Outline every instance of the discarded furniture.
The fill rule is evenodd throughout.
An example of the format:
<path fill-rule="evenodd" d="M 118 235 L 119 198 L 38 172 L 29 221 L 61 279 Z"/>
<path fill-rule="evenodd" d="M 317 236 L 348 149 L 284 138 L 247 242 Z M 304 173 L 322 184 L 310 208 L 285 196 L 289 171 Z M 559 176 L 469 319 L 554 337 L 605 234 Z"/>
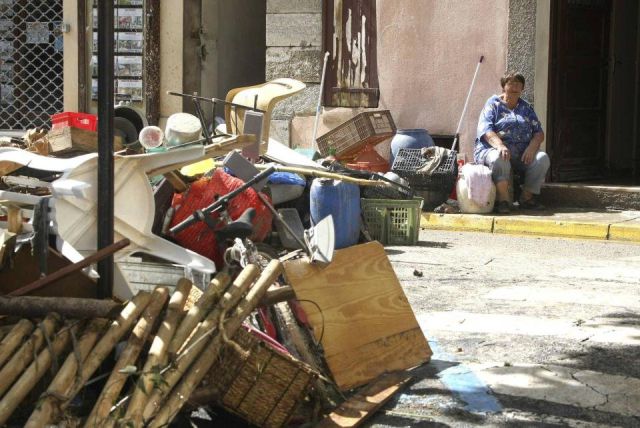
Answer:
<path fill-rule="evenodd" d="M 304 258 L 285 261 L 285 276 L 293 288 L 307 315 L 315 336 L 324 348 L 326 361 L 336 383 L 343 391 L 365 384 L 385 372 L 405 369 L 428 362 L 432 353 L 390 263 L 382 245 L 376 241 L 335 251 L 332 263 L 324 267 L 313 265 Z"/>

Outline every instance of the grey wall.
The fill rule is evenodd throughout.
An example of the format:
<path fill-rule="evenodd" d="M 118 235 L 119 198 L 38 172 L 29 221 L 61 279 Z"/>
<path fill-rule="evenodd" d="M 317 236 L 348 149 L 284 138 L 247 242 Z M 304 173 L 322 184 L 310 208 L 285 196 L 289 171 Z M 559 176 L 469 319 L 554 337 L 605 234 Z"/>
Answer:
<path fill-rule="evenodd" d="M 303 81 L 308 86 L 302 92 L 279 103 L 272 116 L 270 136 L 286 145 L 290 144 L 289 128 L 291 119 L 295 116 L 310 116 L 315 114 L 316 106 L 319 93 L 319 86 L 322 62 L 322 0 L 267 0 L 266 29 L 266 81 L 286 77 Z"/>

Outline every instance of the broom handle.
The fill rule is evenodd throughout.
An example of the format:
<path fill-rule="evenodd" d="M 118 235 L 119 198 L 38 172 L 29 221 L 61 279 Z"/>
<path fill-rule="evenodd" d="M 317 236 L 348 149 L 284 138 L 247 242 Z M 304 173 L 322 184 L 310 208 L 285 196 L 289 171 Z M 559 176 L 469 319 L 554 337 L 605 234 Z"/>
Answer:
<path fill-rule="evenodd" d="M 479 70 L 481 64 L 485 56 L 481 56 L 477 64 L 470 88 L 466 98 L 462 113 L 457 126 L 451 150 L 454 150 L 458 141 L 458 136 L 461 128 L 462 122 L 466 112 L 468 105 Z"/>

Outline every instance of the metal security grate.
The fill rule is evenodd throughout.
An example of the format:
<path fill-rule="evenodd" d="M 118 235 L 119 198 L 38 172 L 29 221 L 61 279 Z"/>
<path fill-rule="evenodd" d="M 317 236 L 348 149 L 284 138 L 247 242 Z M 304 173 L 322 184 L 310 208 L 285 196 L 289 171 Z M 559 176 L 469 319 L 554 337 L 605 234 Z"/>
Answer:
<path fill-rule="evenodd" d="M 0 0 L 0 130 L 22 130 L 36 127 L 49 126 L 50 115 L 63 110 L 63 43 L 61 31 L 63 0 Z"/>

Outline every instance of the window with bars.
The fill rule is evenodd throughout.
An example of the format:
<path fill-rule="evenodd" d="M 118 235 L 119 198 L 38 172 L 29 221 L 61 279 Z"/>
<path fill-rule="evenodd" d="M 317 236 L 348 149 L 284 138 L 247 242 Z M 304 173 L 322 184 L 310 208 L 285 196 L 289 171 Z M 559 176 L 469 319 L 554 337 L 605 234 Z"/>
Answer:
<path fill-rule="evenodd" d="M 36 127 L 48 127 L 50 123 L 50 115 L 63 110 L 63 57 L 62 20 L 63 0 L 42 0 L 38 1 L 20 0 L 0 0 L 0 130 L 23 130 Z"/>

